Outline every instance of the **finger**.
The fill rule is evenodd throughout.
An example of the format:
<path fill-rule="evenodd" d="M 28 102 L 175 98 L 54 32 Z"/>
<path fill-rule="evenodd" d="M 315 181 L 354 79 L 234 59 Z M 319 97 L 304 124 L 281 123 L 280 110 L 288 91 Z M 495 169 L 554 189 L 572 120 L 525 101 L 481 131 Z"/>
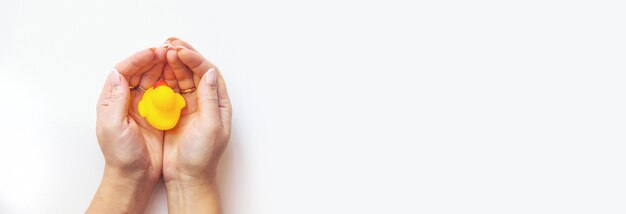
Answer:
<path fill-rule="evenodd" d="M 127 80 L 131 78 L 136 72 L 140 72 L 142 68 L 152 62 L 155 57 L 155 53 L 156 49 L 154 48 L 150 48 L 138 52 L 127 58 L 116 65 L 115 64 L 115 69 Z"/>
<path fill-rule="evenodd" d="M 129 86 L 134 88 L 136 86 L 140 85 L 145 72 L 147 72 L 151 70 L 157 64 L 161 62 L 166 62 L 166 58 L 167 48 L 171 45 L 164 45 L 156 48 L 154 52 L 155 52 L 155 56 L 151 62 L 143 66 L 139 70 L 139 72 L 136 72 L 129 80 Z M 146 89 L 146 87 L 142 85 L 140 86 Z"/>
<path fill-rule="evenodd" d="M 176 49 L 170 48 L 167 53 L 167 59 L 168 63 L 172 69 L 175 76 L 178 82 L 178 87 L 182 90 L 194 88 L 195 84 L 193 78 L 193 74 L 191 70 L 183 63 L 182 63 L 178 57 Z"/>
<path fill-rule="evenodd" d="M 183 46 L 194 51 L 197 51 L 190 44 L 178 38 L 174 37 L 170 37 L 166 40 L 165 44 L 169 44 L 175 46 Z"/>
<path fill-rule="evenodd" d="M 139 85 L 142 75 L 148 70 L 154 66 L 155 65 L 151 62 L 143 66 L 136 72 L 131 76 L 128 82 L 129 82 L 129 86 L 133 88 Z"/>
<path fill-rule="evenodd" d="M 200 117 L 208 120 L 213 122 L 221 124 L 219 105 L 218 91 L 217 82 L 217 72 L 215 69 L 211 69 L 202 77 L 198 86 L 197 93 L 197 108 L 200 113 Z"/>
<path fill-rule="evenodd" d="M 230 133 L 231 124 L 232 118 L 232 108 L 225 81 L 222 76 L 221 72 L 217 71 L 217 85 L 218 103 L 220 115 L 222 122 L 223 127 Z"/>
<path fill-rule="evenodd" d="M 167 49 L 170 45 L 168 43 L 157 48 L 155 52 L 156 61 L 159 62 L 164 62 L 166 61 L 166 57 Z"/>
<path fill-rule="evenodd" d="M 175 92 L 179 93 L 180 91 L 179 87 L 178 86 L 178 82 L 173 72 L 173 71 L 169 65 L 170 64 L 165 64 L 163 71 L 163 78 L 166 82 L 170 88 L 172 88 Z"/>
<path fill-rule="evenodd" d="M 166 63 L 163 73 L 163 80 L 167 83 L 170 88 L 177 93 L 181 93 L 181 90 L 178 85 L 178 81 L 174 73 L 172 68 L 167 64 Z M 186 114 L 193 112 L 195 112 L 197 99 L 196 100 L 195 94 L 191 93 L 184 93 L 180 94 L 182 95 L 186 102 L 186 107 L 182 110 L 181 114 L 185 115 Z"/>
<path fill-rule="evenodd" d="M 182 46 L 177 46 L 178 58 L 189 68 L 190 68 L 194 75 L 199 80 L 210 68 L 214 68 L 217 70 L 216 66 L 202 56 L 202 55 L 195 51 L 190 50 Z"/>
<path fill-rule="evenodd" d="M 151 67 L 148 71 L 144 72 L 141 78 L 139 85 L 141 87 L 144 89 L 148 89 L 148 88 L 153 86 L 158 80 L 161 76 L 165 63 L 163 62 L 159 62 Z"/>
<path fill-rule="evenodd" d="M 203 57 L 197 52 L 189 49 L 183 46 L 176 46 L 179 59 L 193 71 L 196 85 L 201 85 L 203 80 L 199 79 L 204 76 L 211 69 L 215 69 L 217 76 L 218 106 L 220 114 L 221 119 L 223 124 L 228 125 L 227 129 L 230 130 L 231 119 L 232 117 L 232 109 L 229 98 L 225 83 L 219 71 L 215 65 Z"/>
<path fill-rule="evenodd" d="M 97 112 L 98 116 L 98 120 L 102 120 L 115 123 L 125 121 L 128 113 L 128 105 L 130 93 L 127 80 L 117 71 L 113 69 L 110 74 L 105 83 L 105 85 L 99 99 Z"/>

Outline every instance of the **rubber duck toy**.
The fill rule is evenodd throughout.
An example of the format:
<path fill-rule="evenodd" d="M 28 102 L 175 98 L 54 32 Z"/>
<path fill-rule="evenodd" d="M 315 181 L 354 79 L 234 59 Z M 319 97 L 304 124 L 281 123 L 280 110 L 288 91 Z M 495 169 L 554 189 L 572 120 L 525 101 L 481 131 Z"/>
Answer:
<path fill-rule="evenodd" d="M 141 117 L 145 118 L 154 128 L 161 130 L 168 130 L 175 127 L 180 117 L 181 111 L 187 104 L 181 94 L 175 92 L 169 87 L 165 81 L 161 80 L 154 84 L 154 86 L 147 89 L 143 95 L 138 105 L 138 110 Z"/>

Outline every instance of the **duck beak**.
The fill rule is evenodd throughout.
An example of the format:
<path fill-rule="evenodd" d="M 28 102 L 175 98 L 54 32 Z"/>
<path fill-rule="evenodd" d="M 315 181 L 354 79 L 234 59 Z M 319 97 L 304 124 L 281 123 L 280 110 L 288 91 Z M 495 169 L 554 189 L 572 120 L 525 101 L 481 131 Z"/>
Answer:
<path fill-rule="evenodd" d="M 156 88 L 159 86 L 164 85 L 169 87 L 165 81 L 164 80 L 160 80 L 156 82 L 153 87 Z"/>

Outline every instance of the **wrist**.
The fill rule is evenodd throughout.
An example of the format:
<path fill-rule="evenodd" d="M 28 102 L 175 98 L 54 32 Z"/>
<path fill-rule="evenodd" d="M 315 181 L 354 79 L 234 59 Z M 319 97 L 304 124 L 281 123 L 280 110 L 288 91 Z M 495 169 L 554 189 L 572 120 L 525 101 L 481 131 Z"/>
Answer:
<path fill-rule="evenodd" d="M 199 177 L 195 176 L 191 176 L 180 173 L 174 178 L 166 179 L 165 184 L 169 196 L 170 193 L 176 194 L 191 195 L 200 195 L 212 192 L 213 191 L 217 191 L 217 184 L 216 180 L 214 176 L 205 176 Z"/>
<path fill-rule="evenodd" d="M 155 181 L 149 173 L 136 172 L 132 173 L 126 172 L 110 166 L 105 166 L 103 178 L 91 204 L 87 211 L 89 213 L 142 213 L 150 197 L 158 179 Z"/>
<path fill-rule="evenodd" d="M 148 168 L 139 170 L 129 170 L 109 165 L 105 165 L 103 177 L 102 181 L 117 181 L 122 182 L 128 185 L 139 186 L 150 186 L 150 185 L 154 186 L 158 181 L 160 177 L 160 172 L 156 172 Z"/>
<path fill-rule="evenodd" d="M 220 213 L 219 193 L 217 184 L 215 179 L 211 177 L 199 178 L 194 177 L 194 178 L 183 176 L 181 176 L 177 179 L 173 179 L 165 182 L 167 193 L 169 213 Z"/>

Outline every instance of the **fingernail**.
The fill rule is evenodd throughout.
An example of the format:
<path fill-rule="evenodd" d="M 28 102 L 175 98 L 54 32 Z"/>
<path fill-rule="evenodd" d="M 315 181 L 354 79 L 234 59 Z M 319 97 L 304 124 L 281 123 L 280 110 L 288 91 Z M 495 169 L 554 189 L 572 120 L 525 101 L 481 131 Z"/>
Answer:
<path fill-rule="evenodd" d="M 115 69 L 113 69 L 110 74 L 110 76 L 111 82 L 113 86 L 117 86 L 120 85 L 121 81 L 119 72 Z"/>
<path fill-rule="evenodd" d="M 152 48 L 148 48 L 153 52 L 156 52 L 156 48 L 154 47 L 150 47 Z"/>
<path fill-rule="evenodd" d="M 182 46 L 176 46 L 176 50 L 179 51 L 183 49 L 188 49 L 186 47 Z"/>
<path fill-rule="evenodd" d="M 173 50 L 176 48 L 174 46 L 170 45 L 168 45 L 167 48 L 167 50 Z"/>
<path fill-rule="evenodd" d="M 212 68 L 208 70 L 208 71 L 205 75 L 205 81 L 211 86 L 215 86 L 216 84 L 216 70 L 213 68 Z"/>
<path fill-rule="evenodd" d="M 166 52 L 171 49 L 171 45 L 169 44 L 165 44 L 161 46 L 165 51 Z"/>

